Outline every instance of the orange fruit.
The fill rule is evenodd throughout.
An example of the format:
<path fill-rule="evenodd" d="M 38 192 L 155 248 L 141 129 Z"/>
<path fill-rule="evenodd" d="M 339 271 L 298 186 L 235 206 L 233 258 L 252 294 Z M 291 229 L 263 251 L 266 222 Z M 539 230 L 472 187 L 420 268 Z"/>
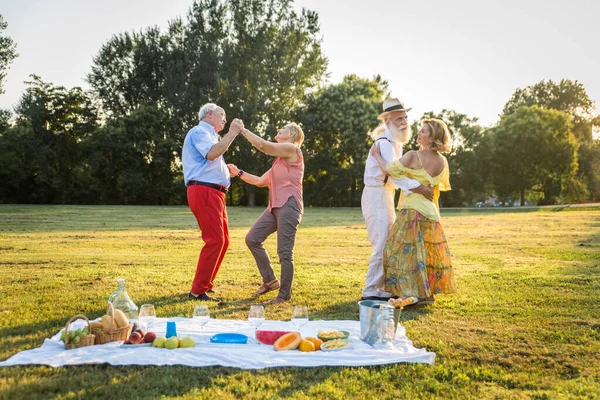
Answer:
<path fill-rule="evenodd" d="M 303 352 L 311 352 L 316 350 L 315 345 L 312 341 L 304 339 L 302 339 L 298 347 L 299 350 Z"/>
<path fill-rule="evenodd" d="M 315 346 L 315 350 L 320 350 L 321 346 L 323 343 L 323 341 L 321 339 L 313 337 L 309 337 L 305 339 L 311 341 L 314 345 Z"/>

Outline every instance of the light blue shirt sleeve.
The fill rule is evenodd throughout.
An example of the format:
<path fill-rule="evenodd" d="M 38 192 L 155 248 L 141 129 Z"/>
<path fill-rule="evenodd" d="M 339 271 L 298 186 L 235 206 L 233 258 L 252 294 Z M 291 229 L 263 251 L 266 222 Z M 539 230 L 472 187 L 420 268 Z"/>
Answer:
<path fill-rule="evenodd" d="M 198 151 L 202 156 L 206 158 L 207 154 L 215 143 L 209 132 L 203 131 L 199 129 L 194 129 L 191 133 L 191 138 L 192 144 Z"/>
<path fill-rule="evenodd" d="M 218 137 L 213 128 L 208 124 L 204 122 L 200 122 L 197 126 L 191 129 L 185 137 L 182 152 L 182 163 L 185 185 L 191 180 L 217 184 L 227 187 L 231 184 L 228 170 L 226 164 L 222 155 L 213 160 L 209 160 L 205 157 L 215 143 L 219 141 Z"/>

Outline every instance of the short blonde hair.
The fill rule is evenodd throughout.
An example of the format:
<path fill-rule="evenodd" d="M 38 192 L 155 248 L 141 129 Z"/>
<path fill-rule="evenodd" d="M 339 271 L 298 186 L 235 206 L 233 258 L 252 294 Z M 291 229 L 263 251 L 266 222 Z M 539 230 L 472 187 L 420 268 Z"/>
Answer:
<path fill-rule="evenodd" d="M 431 143 L 429 147 L 432 150 L 437 151 L 441 153 L 450 153 L 452 146 L 452 142 L 448 128 L 446 124 L 442 120 L 438 119 L 426 119 L 422 121 L 423 125 L 427 124 L 429 128 L 430 132 Z"/>
<path fill-rule="evenodd" d="M 301 127 L 297 124 L 292 122 L 288 124 L 284 127 L 288 129 L 290 133 L 290 137 L 294 143 L 300 146 L 304 140 L 304 133 Z"/>

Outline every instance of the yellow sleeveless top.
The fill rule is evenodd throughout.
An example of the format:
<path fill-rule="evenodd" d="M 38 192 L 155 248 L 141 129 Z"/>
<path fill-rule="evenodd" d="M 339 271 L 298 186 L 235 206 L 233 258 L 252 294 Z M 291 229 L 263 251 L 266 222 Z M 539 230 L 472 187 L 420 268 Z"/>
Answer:
<path fill-rule="evenodd" d="M 405 177 L 414 179 L 424 185 L 433 187 L 434 193 L 433 201 L 430 201 L 420 194 L 414 193 L 407 195 L 402 191 L 398 204 L 397 209 L 406 209 L 411 208 L 416 210 L 421 213 L 425 217 L 436 221 L 440 219 L 438 200 L 439 200 L 440 191 L 447 191 L 451 190 L 449 179 L 449 169 L 447 159 L 442 155 L 444 162 L 444 167 L 441 173 L 435 177 L 431 177 L 425 170 L 422 165 L 418 152 L 417 155 L 421 168 L 417 169 L 406 168 L 399 160 L 393 161 L 386 165 L 387 172 L 394 178 L 400 179 Z"/>

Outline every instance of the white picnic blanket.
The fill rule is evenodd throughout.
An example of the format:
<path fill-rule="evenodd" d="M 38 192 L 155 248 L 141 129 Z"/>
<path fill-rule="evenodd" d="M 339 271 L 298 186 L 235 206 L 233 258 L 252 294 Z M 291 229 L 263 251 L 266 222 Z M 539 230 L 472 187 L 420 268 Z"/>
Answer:
<path fill-rule="evenodd" d="M 191 336 L 196 342 L 196 347 L 170 350 L 162 348 L 129 346 L 124 347 L 121 342 L 115 342 L 69 350 L 65 350 L 59 333 L 44 342 L 40 348 L 20 352 L 0 363 L 0 367 L 19 365 L 36 364 L 57 367 L 68 365 L 97 364 L 126 365 L 154 365 L 158 366 L 181 365 L 196 367 L 217 366 L 232 367 L 244 369 L 260 369 L 270 367 L 366 366 L 399 363 L 434 363 L 435 353 L 415 348 L 405 335 L 404 327 L 398 326 L 393 350 L 376 349 L 360 340 L 360 321 L 339 320 L 335 321 L 309 321 L 300 331 L 303 337 L 316 336 L 319 330 L 345 330 L 350 332 L 349 340 L 353 341 L 353 347 L 344 350 L 324 352 L 275 351 L 273 346 L 259 344 L 255 338 L 254 329 L 248 321 L 211 319 L 202 329 L 190 318 L 156 318 L 148 328 L 159 336 L 165 336 L 167 320 L 176 322 L 178 337 Z M 210 337 L 218 333 L 242 333 L 249 337 L 248 344 L 219 344 L 210 342 Z M 291 322 L 267 321 L 269 329 L 296 330 Z M 72 323 L 72 330 L 86 326 L 82 319 Z"/>

